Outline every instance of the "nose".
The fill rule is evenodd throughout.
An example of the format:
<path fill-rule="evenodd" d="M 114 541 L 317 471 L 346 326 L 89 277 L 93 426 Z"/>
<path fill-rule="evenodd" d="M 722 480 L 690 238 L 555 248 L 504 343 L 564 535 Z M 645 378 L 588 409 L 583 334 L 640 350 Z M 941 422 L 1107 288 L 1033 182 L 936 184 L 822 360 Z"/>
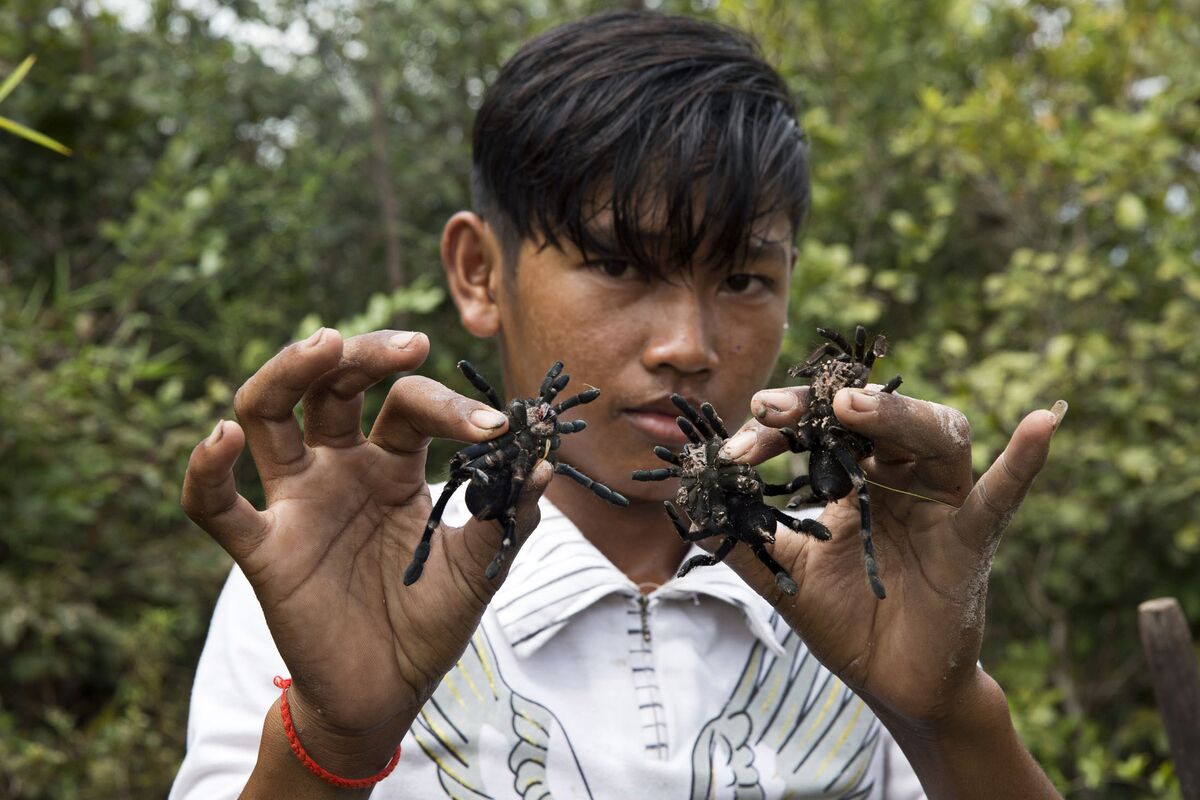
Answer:
<path fill-rule="evenodd" d="M 643 365 L 650 371 L 669 368 L 683 374 L 705 373 L 716 368 L 719 361 L 717 346 L 716 316 L 696 287 L 690 285 L 674 286 L 664 284 L 661 288 L 662 297 L 654 305 L 654 315 L 646 323 L 650 331 L 642 356 Z"/>

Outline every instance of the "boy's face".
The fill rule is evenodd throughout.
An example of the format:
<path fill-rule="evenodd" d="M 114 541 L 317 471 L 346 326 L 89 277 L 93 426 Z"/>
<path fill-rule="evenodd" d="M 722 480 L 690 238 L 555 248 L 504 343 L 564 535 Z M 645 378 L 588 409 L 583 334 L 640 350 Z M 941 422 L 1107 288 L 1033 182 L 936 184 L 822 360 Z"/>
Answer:
<path fill-rule="evenodd" d="M 678 413 L 668 397 L 676 391 L 694 402 L 711 401 L 732 432 L 747 418 L 751 395 L 764 386 L 777 360 L 783 336 L 793 254 L 791 225 L 782 217 L 765 222 L 752 238 L 757 250 L 741 267 L 723 272 L 702 267 L 666 280 L 647 279 L 617 261 L 589 265 L 576 249 L 564 241 L 565 251 L 524 241 L 515 273 L 502 279 L 496 296 L 508 396 L 532 397 L 552 362 L 562 360 L 571 379 L 564 397 L 594 385 L 602 390 L 598 400 L 567 412 L 566 419 L 582 418 L 589 424 L 585 432 L 564 436 L 559 454 L 566 461 L 631 498 L 661 500 L 673 496 L 672 483 L 631 481 L 632 470 L 662 466 L 651 450 L 658 443 L 677 451 L 685 440 L 674 421 Z"/>

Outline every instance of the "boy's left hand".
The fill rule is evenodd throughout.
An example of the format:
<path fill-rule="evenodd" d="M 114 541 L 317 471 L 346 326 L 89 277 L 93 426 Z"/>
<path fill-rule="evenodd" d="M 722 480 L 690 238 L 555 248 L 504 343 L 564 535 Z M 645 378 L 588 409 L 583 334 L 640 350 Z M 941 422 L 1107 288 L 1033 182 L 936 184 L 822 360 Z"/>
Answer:
<path fill-rule="evenodd" d="M 827 543 L 782 528 L 771 552 L 800 585 L 793 598 L 779 592 L 769 570 L 742 544 L 731 553 L 726 562 L 780 611 L 820 661 L 882 714 L 919 728 L 947 720 L 979 685 L 977 665 L 984 626 L 987 587 L 992 558 L 1004 530 L 1048 456 L 1051 438 L 1061 417 L 1042 409 L 1024 417 L 1006 448 L 977 483 L 972 480 L 969 427 L 964 416 L 952 408 L 896 394 L 857 389 L 840 391 L 834 402 L 835 415 L 845 427 L 873 439 L 876 452 L 860 464 L 871 481 L 912 495 L 870 485 L 872 533 L 888 597 L 878 601 L 868 586 L 864 570 L 858 498 L 855 493 L 827 506 L 819 519 L 834 534 Z M 794 426 L 805 412 L 808 387 L 793 387 L 759 392 L 750 406 L 755 416 L 727 445 L 732 454 L 750 444 L 735 460 L 755 465 L 788 449 L 779 427 Z"/>

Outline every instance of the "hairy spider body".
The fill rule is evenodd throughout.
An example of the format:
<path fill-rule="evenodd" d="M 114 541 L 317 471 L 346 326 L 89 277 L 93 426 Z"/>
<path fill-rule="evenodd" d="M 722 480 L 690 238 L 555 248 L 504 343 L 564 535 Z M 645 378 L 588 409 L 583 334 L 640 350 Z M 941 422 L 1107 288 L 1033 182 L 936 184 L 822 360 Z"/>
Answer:
<path fill-rule="evenodd" d="M 620 506 L 629 505 L 626 498 L 555 457 L 554 452 L 561 444 L 561 435 L 582 431 L 586 426 L 583 420 L 559 421 L 559 415 L 575 406 L 592 402 L 601 393 L 594 387 L 555 403 L 555 399 L 569 381 L 569 375 L 562 374 L 563 362 L 556 362 L 548 371 L 536 397 L 514 400 L 505 408 L 497 393 L 468 361 L 458 362 L 458 368 L 490 405 L 508 416 L 509 430 L 498 438 L 462 448 L 451 458 L 449 477 L 430 515 L 412 561 L 404 574 L 404 585 L 410 585 L 420 578 L 431 549 L 432 537 L 450 498 L 460 485 L 467 481 L 466 503 L 473 516 L 481 520 L 501 520 L 504 538 L 496 555 L 485 571 L 487 579 L 495 578 L 516 543 L 516 506 L 522 487 L 538 462 L 544 459 L 553 464 L 555 472 L 575 480 L 605 500 Z"/>
<path fill-rule="evenodd" d="M 655 455 L 673 466 L 666 468 L 634 471 L 634 480 L 647 481 L 681 478 L 676 502 L 685 509 L 692 522 L 690 527 L 686 526 L 671 501 L 665 501 L 666 512 L 683 541 L 691 542 L 722 535 L 724 539 L 713 554 L 694 556 L 681 566 L 677 576 L 682 577 L 697 566 L 711 566 L 723 560 L 739 541 L 745 542 L 755 554 L 773 573 L 777 587 L 786 594 L 795 596 L 798 587 L 790 575 L 764 548 L 774 541 L 777 525 L 781 523 L 793 530 L 822 539 L 831 538 L 827 528 L 814 520 L 794 518 L 763 502 L 764 495 L 790 494 L 798 488 L 802 479 L 779 485 L 765 483 L 755 467 L 736 463 L 721 456 L 719 451 L 730 435 L 712 405 L 703 402 L 698 411 L 679 394 L 670 398 L 683 414 L 676 422 L 689 440 L 679 454 L 660 446 L 654 448 Z"/>
<path fill-rule="evenodd" d="M 888 345 L 884 335 L 876 335 L 868 349 L 866 328 L 858 325 L 853 346 L 835 331 L 818 327 L 817 332 L 827 340 L 805 362 L 790 369 L 790 376 L 812 378 L 807 410 L 795 430 L 783 429 L 793 452 L 810 452 L 809 475 L 801 485 L 808 484 L 810 495 L 791 498 L 788 508 L 819 502 L 824 503 L 835 502 L 856 490 L 860 509 L 860 532 L 864 549 L 864 566 L 872 592 L 880 599 L 885 599 L 886 593 L 879 575 L 871 531 L 870 502 L 866 477 L 858 461 L 872 454 L 874 446 L 871 440 L 842 426 L 833 412 L 833 398 L 841 388 L 861 388 L 866 387 L 874 361 L 886 354 Z M 881 388 L 881 392 L 894 392 L 902 382 L 898 375 Z"/>

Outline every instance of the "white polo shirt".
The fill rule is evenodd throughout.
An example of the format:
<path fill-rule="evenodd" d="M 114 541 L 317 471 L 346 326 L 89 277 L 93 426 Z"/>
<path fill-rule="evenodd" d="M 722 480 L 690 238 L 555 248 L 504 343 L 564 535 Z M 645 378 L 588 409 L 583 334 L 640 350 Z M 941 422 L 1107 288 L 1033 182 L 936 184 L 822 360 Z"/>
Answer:
<path fill-rule="evenodd" d="M 405 738 L 399 766 L 371 794 L 378 800 L 551 798 L 725 800 L 825 798 L 915 800 L 925 795 L 901 751 L 867 706 L 821 665 L 770 606 L 724 565 L 698 568 L 645 595 L 598 551 L 559 510 L 543 498 L 540 525 L 520 551 L 460 662 L 447 674 Z M 249 583 L 235 567 L 217 604 L 193 688 L 185 756 L 169 800 L 213 800 L 238 797 L 255 765 L 264 715 L 279 694 L 271 679 L 286 672 Z M 443 515 L 451 525 L 463 524 L 469 515 L 460 490 Z"/>

